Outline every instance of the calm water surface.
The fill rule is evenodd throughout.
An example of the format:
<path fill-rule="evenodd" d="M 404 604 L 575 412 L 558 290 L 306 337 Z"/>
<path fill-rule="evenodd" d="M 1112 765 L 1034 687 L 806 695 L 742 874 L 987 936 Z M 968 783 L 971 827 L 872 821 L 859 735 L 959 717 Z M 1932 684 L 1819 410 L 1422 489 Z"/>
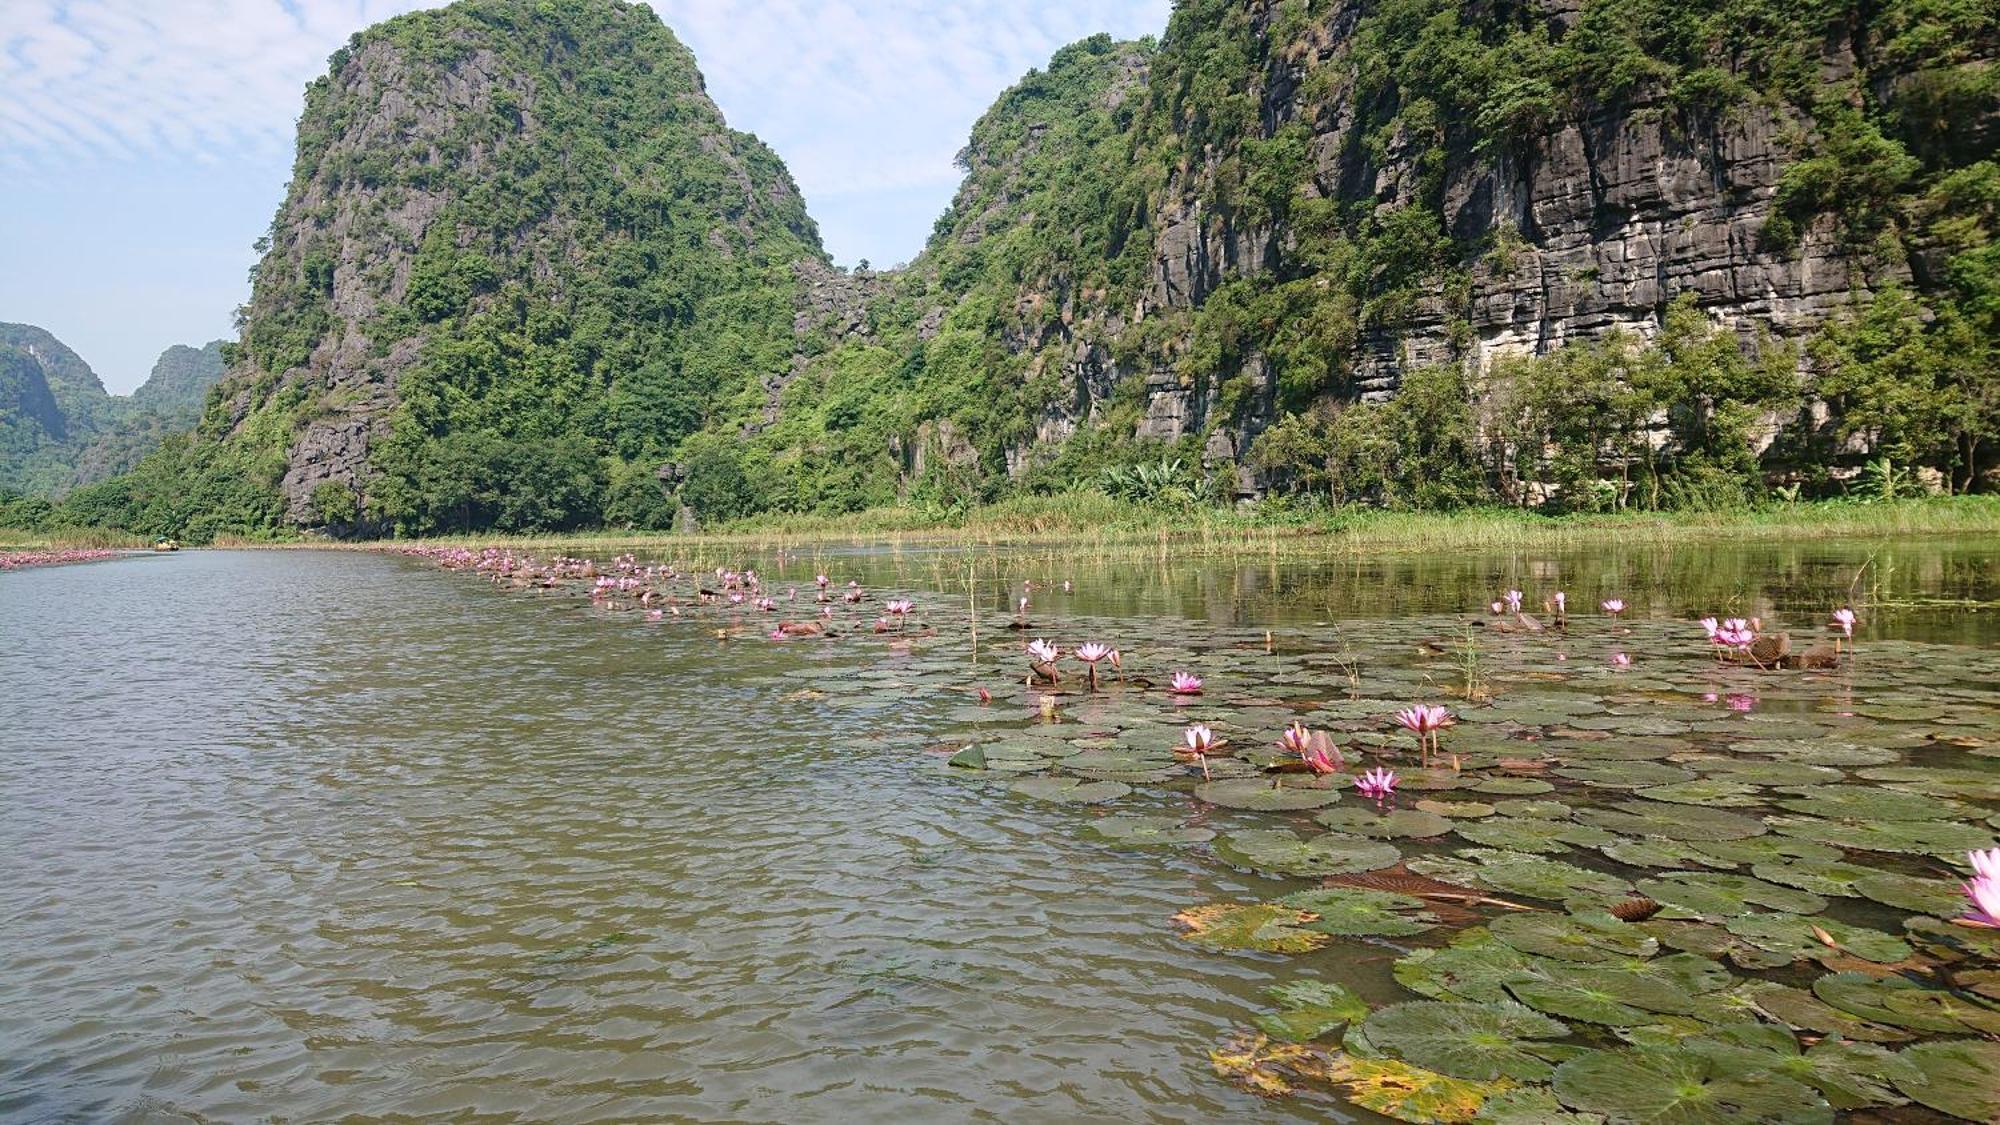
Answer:
<path fill-rule="evenodd" d="M 590 612 L 576 597 L 516 595 L 409 560 L 355 552 L 186 552 L 0 576 L 0 1117 L 31 1120 L 311 1119 L 390 1114 L 569 1120 L 1194 1120 L 1355 1119 L 1335 1106 L 1260 1102 L 1215 1080 L 1205 1052 L 1257 1009 L 1283 958 L 1202 955 L 1176 939 L 1168 918 L 1190 904 L 1266 894 L 1274 885 L 1188 849 L 1115 850 L 1077 835 L 1090 811 L 1023 801 L 943 777 L 926 735 L 965 699 L 927 697 L 851 676 L 857 663 L 909 659 L 837 644 L 772 645 Z M 974 598 L 994 616 L 1023 577 L 1077 583 L 1063 614 L 1257 625 L 1461 609 L 1508 582 L 1566 583 L 1575 599 L 1615 591 L 1660 616 L 1721 607 L 1806 615 L 1873 588 L 1878 634 L 1978 645 L 2000 639 L 1994 554 L 1977 544 L 1877 550 L 1823 547 L 1223 564 L 1150 556 L 1095 565 L 1019 555 L 976 564 Z M 816 569 L 965 600 L 967 561 L 951 555 L 844 553 L 766 563 L 805 583 Z M 1397 999 L 1383 956 L 1354 974 L 1373 1000 Z M 1138 795 L 1118 811 L 1193 811 L 1189 797 Z"/>

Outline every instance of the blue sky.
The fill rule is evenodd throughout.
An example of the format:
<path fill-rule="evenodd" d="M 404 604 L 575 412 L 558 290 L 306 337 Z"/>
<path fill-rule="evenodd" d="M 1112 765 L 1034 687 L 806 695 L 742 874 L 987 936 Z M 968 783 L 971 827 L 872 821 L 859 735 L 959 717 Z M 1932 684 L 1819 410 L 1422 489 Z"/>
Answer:
<path fill-rule="evenodd" d="M 423 4 L 417 0 L 0 0 L 0 320 L 40 324 L 77 350 L 118 394 L 131 391 L 166 345 L 234 337 L 232 310 L 246 298 L 252 244 L 268 225 L 289 175 L 292 135 L 305 83 L 324 71 L 326 57 L 356 29 Z M 786 159 L 836 260 L 890 265 L 914 255 L 959 181 L 951 162 L 974 120 L 999 92 L 1064 44 L 1101 30 L 1125 39 L 1164 31 L 1171 0 L 766 0 L 652 0 L 651 5 L 697 53 L 713 95 L 734 127 L 756 133 Z"/>

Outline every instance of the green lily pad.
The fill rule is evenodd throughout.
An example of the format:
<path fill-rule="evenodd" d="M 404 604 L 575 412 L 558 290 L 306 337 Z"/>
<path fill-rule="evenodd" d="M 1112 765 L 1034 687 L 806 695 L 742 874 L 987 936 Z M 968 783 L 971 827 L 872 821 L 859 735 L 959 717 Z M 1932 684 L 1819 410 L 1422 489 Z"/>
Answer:
<path fill-rule="evenodd" d="M 1807 840 L 1778 835 L 1766 835 L 1751 838 L 1715 841 L 1693 841 L 1688 844 L 1694 851 L 1732 865 L 1793 861 L 1830 862 L 1842 859 L 1843 854 L 1839 849 Z"/>
<path fill-rule="evenodd" d="M 1837 1035 L 1857 1041 L 1881 1043 L 1909 1040 L 1912 1034 L 1893 1027 L 1871 1023 L 1824 1003 L 1811 992 L 1771 981 L 1752 980 L 1737 989 L 1771 1019 L 1798 1029 Z"/>
<path fill-rule="evenodd" d="M 1734 758 L 1710 758 L 1686 763 L 1692 768 L 1706 775 L 1751 785 L 1812 785 L 1838 782 L 1844 776 L 1840 770 L 1826 766 L 1793 761 L 1750 760 Z"/>
<path fill-rule="evenodd" d="M 1077 778 L 1059 777 L 1036 777 L 1016 780 L 1008 786 L 1010 792 L 1038 800 L 1068 804 L 1096 804 L 1114 800 L 1130 794 L 1131 786 L 1113 781 L 1083 781 Z"/>
<path fill-rule="evenodd" d="M 1764 950 L 1785 955 L 1785 963 L 1808 958 L 1821 959 L 1835 955 L 1837 951 L 1824 944 L 1814 932 L 1815 926 L 1827 933 L 1845 953 L 1873 962 L 1891 964 L 1908 958 L 1912 951 L 1908 944 L 1893 935 L 1827 918 L 1813 919 L 1790 914 L 1742 914 L 1723 923 L 1730 933 Z"/>
<path fill-rule="evenodd" d="M 1259 1028 L 1275 1038 L 1298 1042 L 1319 1038 L 1345 1025 L 1365 1018 L 1370 1010 L 1367 1002 L 1342 985 L 1319 981 L 1301 981 L 1266 988 L 1265 993 L 1279 1003 L 1278 1012 L 1259 1015 L 1254 1021 Z"/>
<path fill-rule="evenodd" d="M 1905 793 L 1874 786 L 1825 785 L 1801 788 L 1797 797 L 1776 801 L 1778 806 L 1794 813 L 1837 820 L 1876 821 L 1933 821 L 1964 816 L 1968 810 L 1959 803 L 1912 793 Z"/>
<path fill-rule="evenodd" d="M 1510 980 L 1506 986 L 1515 998 L 1537 1010 L 1582 1021 L 1613 1026 L 1629 1026 L 1657 1018 L 1657 1013 L 1684 1014 L 1695 1010 L 1692 996 L 1674 984 L 1650 975 L 1620 971 L 1596 966 L 1563 966 L 1550 964 L 1533 975 Z"/>
<path fill-rule="evenodd" d="M 1877 978 L 1860 973 L 1842 972 L 1821 977 L 1813 982 L 1813 993 L 1827 1004 L 1865 1020 L 1919 1031 L 2000 1035 L 2000 1010 L 1972 1004 L 1942 990 L 1928 989 L 1901 977 Z"/>
<path fill-rule="evenodd" d="M 1438 917 L 1427 910 L 1425 900 L 1412 896 L 1359 888 L 1328 888 L 1294 893 L 1277 899 L 1278 904 L 1319 914 L 1319 920 L 1306 924 L 1306 928 L 1341 936 L 1408 936 L 1435 927 Z"/>
<path fill-rule="evenodd" d="M 1767 818 L 1770 828 L 1782 834 L 1799 837 L 1842 848 L 1893 853 L 1912 853 L 1956 857 L 1970 851 L 1993 846 L 1993 832 L 1982 827 L 1953 822 L 1894 821 L 1882 823 L 1856 823 L 1795 816 Z"/>
<path fill-rule="evenodd" d="M 1303 839 L 1286 830 L 1249 830 L 1226 836 L 1216 846 L 1217 854 L 1226 861 L 1240 866 L 1271 873 L 1306 876 L 1344 874 L 1377 869 L 1394 865 L 1401 858 L 1398 849 L 1386 843 L 1334 833 Z"/>
<path fill-rule="evenodd" d="M 1675 766 L 1649 761 L 1604 761 L 1562 767 L 1555 771 L 1557 775 L 1597 787 L 1635 789 L 1647 787 L 1692 783 L 1697 780 L 1695 774 Z"/>
<path fill-rule="evenodd" d="M 1255 811 L 1281 811 L 1315 809 L 1337 803 L 1341 797 L 1340 790 L 1297 781 L 1280 785 L 1263 776 L 1213 781 L 1197 786 L 1194 791 L 1197 798 L 1206 802 L 1228 808 Z"/>
<path fill-rule="evenodd" d="M 1530 957 L 1497 940 L 1482 928 L 1465 931 L 1449 947 L 1418 949 L 1398 959 L 1392 972 L 1397 981 L 1412 991 L 1435 999 L 1496 1002 L 1508 999 L 1504 984 L 1530 965 Z"/>
<path fill-rule="evenodd" d="M 1857 771 L 1857 776 L 1867 780 L 1886 782 L 1937 796 L 1966 798 L 1978 800 L 2000 800 L 2000 775 L 1989 771 L 1925 766 L 1878 766 Z"/>
<path fill-rule="evenodd" d="M 1326 810 L 1314 819 L 1328 829 L 1376 838 L 1433 837 L 1452 831 L 1453 823 L 1437 813 L 1411 809 L 1381 810 L 1360 806 L 1349 806 Z"/>
<path fill-rule="evenodd" d="M 1515 1087 L 1488 1098 L 1473 1121 L 1482 1125 L 1602 1125 L 1603 1119 L 1600 1115 L 1575 1113 L 1564 1109 L 1549 1089 L 1541 1086 Z"/>
<path fill-rule="evenodd" d="M 1669 806 L 1651 802 L 1627 801 L 1610 808 L 1585 809 L 1576 814 L 1579 821 L 1622 834 L 1641 837 L 1657 837 L 1681 841 L 1707 841 L 1739 839 L 1761 835 L 1767 830 L 1763 820 L 1721 809 Z"/>
<path fill-rule="evenodd" d="M 1753 903 L 1776 910 L 1805 914 L 1815 914 L 1827 907 L 1824 899 L 1809 892 L 1768 883 L 1745 876 L 1723 873 L 1692 873 L 1639 881 L 1639 893 L 1688 914 L 1713 922 L 1747 913 Z"/>
<path fill-rule="evenodd" d="M 1204 842 L 1215 838 L 1215 831 L 1206 827 L 1183 826 L 1180 817 L 1129 815 L 1107 817 L 1091 822 L 1090 830 L 1106 839 L 1122 845 L 1137 846 L 1166 845 Z"/>
<path fill-rule="evenodd" d="M 1569 850 L 1569 845 L 1596 846 L 1615 841 L 1618 837 L 1603 829 L 1567 821 L 1532 818 L 1498 817 L 1455 825 L 1457 834 L 1476 843 L 1511 851 L 1544 854 L 1557 854 Z"/>
<path fill-rule="evenodd" d="M 1833 1121 L 1833 1110 L 1815 1091 L 1794 1080 L 1767 1073 L 1735 1073 L 1715 1060 L 1679 1049 L 1648 1051 L 1591 1051 L 1557 1067 L 1552 1081 L 1555 1094 L 1566 1106 L 1634 1125 L 1732 1125 L 1739 1122 L 1816 1123 Z"/>
<path fill-rule="evenodd" d="M 1932 1109 L 1972 1121 L 1987 1122 L 2000 1121 L 2000 1083 L 1994 1080 L 2000 1073 L 2000 1043 L 1961 1039 L 1922 1043 L 1902 1051 L 1900 1057 L 1911 1072 L 1894 1079 L 1899 1089 L 1912 1099 Z"/>
<path fill-rule="evenodd" d="M 1682 1041 L 1683 1049 L 1711 1058 L 1732 1071 L 1774 1073 L 1817 1089 L 1835 1109 L 1849 1110 L 1878 1105 L 1906 1104 L 1895 1092 L 1891 1081 L 1916 1073 L 1900 1056 L 1877 1045 L 1835 1039 L 1824 1041 L 1802 1053 L 1792 1032 L 1769 1024 L 1753 1024 L 1714 1030 L 1704 1035 Z"/>
<path fill-rule="evenodd" d="M 1501 776 L 1488 778 L 1470 787 L 1473 791 L 1485 794 L 1511 796 L 1528 796 L 1552 792 L 1555 787 L 1548 782 L 1533 778 L 1513 777 Z"/>
<path fill-rule="evenodd" d="M 1637 840 L 1619 837 L 1599 848 L 1600 853 L 1617 862 L 1639 867 L 1681 869 L 1704 868 L 1726 868 L 1734 865 L 1698 851 L 1691 845 L 1674 841 L 1645 839 Z"/>
<path fill-rule="evenodd" d="M 1960 884 L 1944 880 L 1921 878 L 1888 872 L 1879 872 L 1856 879 L 1853 884 L 1854 894 L 1894 908 L 1946 918 L 1955 916 L 1963 910 L 1966 900 Z"/>
<path fill-rule="evenodd" d="M 1498 893 L 1560 902 L 1576 895 L 1592 895 L 1605 899 L 1620 897 L 1632 891 L 1632 884 L 1621 877 L 1540 856 L 1475 848 L 1463 850 L 1455 857 L 1428 856 L 1409 860 L 1410 870 L 1441 879 L 1484 887 Z"/>
<path fill-rule="evenodd" d="M 1543 819 L 1569 819 L 1573 811 L 1570 806 L 1554 800 L 1511 799 L 1496 802 L 1494 808 L 1499 814 L 1512 817 L 1531 817 Z"/>
<path fill-rule="evenodd" d="M 1756 863 L 1752 867 L 1752 874 L 1766 881 L 1806 890 L 1816 894 L 1856 897 L 1855 885 L 1859 880 L 1882 874 L 1880 869 L 1838 861 L 1820 862 L 1793 861 L 1785 863 L 1773 862 Z"/>
<path fill-rule="evenodd" d="M 1419 811 L 1428 812 L 1451 819 L 1475 819 L 1494 815 L 1496 811 L 1495 805 L 1477 801 L 1449 801 L 1433 799 L 1424 799 L 1416 802 L 1414 807 Z"/>
<path fill-rule="evenodd" d="M 1384 1007 L 1370 1014 L 1362 1025 L 1369 1042 L 1385 1052 L 1419 1066 L 1450 1076 L 1479 1080 L 1507 1078 L 1534 1082 L 1548 1077 L 1553 1069 L 1548 1063 L 1520 1048 L 1521 1040 L 1558 1039 L 1570 1034 L 1567 1025 L 1514 1003 L 1479 1004 L 1432 1001 L 1416 1001 Z"/>
<path fill-rule="evenodd" d="M 1658 941 L 1645 931 L 1608 916 L 1521 913 L 1500 916 L 1489 922 L 1488 929 L 1494 937 L 1522 952 L 1574 962 L 1606 962 L 1622 957 L 1648 957 L 1658 951 Z"/>
<path fill-rule="evenodd" d="M 1506 1080 L 1482 1081 L 1450 1077 L 1397 1060 L 1349 1056 L 1338 1056 L 1327 1075 L 1350 1103 L 1394 1119 L 1426 1125 L 1441 1122 L 1457 1122 L 1472 1119 L 1487 1099 L 1513 1087 Z"/>
<path fill-rule="evenodd" d="M 1636 795 L 1645 799 L 1668 803 L 1716 807 L 1723 806 L 1742 806 L 1760 804 L 1762 799 L 1754 786 L 1735 781 L 1712 778 L 1702 778 L 1696 780 L 1674 784 L 1642 788 L 1636 791 Z"/>
<path fill-rule="evenodd" d="M 1299 928 L 1313 919 L 1307 912 L 1272 904 L 1212 904 L 1187 910 L 1175 916 L 1175 921 L 1184 927 L 1183 939 L 1214 951 L 1249 950 L 1283 953 L 1303 953 L 1321 947 L 1329 940 L 1327 935 Z"/>

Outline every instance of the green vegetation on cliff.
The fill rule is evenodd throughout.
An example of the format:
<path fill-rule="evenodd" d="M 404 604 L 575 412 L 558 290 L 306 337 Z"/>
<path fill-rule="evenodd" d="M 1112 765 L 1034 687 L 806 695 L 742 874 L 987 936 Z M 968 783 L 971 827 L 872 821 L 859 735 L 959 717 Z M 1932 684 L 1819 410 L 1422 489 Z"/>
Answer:
<path fill-rule="evenodd" d="M 149 532 L 270 531 L 288 523 L 413 534 L 669 526 L 683 506 L 703 523 L 905 506 L 940 518 L 1009 497 L 1086 490 L 1173 504 L 1266 492 L 1274 509 L 1507 505 L 1556 511 L 1728 508 L 1784 497 L 1988 487 L 2000 437 L 2000 18 L 1977 0 L 1868 5 L 1839 0 L 1599 0 L 1466 6 L 1439 0 L 1184 0 L 1158 43 L 1084 39 L 999 96 L 961 152 L 965 182 L 918 259 L 892 275 L 830 269 L 797 192 L 773 153 L 722 123 L 687 52 L 649 11 L 610 0 L 465 0 L 361 32 L 308 92 L 293 185 L 273 225 L 230 380 L 210 402 L 198 437 L 75 499 L 80 515 Z"/>

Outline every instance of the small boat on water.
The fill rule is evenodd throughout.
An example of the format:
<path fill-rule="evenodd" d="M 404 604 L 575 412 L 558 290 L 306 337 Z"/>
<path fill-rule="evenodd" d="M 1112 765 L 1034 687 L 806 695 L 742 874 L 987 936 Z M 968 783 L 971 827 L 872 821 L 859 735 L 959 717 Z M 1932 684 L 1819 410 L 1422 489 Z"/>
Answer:
<path fill-rule="evenodd" d="M 179 544 L 175 540 L 168 538 L 161 538 L 154 544 L 153 549 L 157 552 L 171 552 L 180 550 Z"/>

